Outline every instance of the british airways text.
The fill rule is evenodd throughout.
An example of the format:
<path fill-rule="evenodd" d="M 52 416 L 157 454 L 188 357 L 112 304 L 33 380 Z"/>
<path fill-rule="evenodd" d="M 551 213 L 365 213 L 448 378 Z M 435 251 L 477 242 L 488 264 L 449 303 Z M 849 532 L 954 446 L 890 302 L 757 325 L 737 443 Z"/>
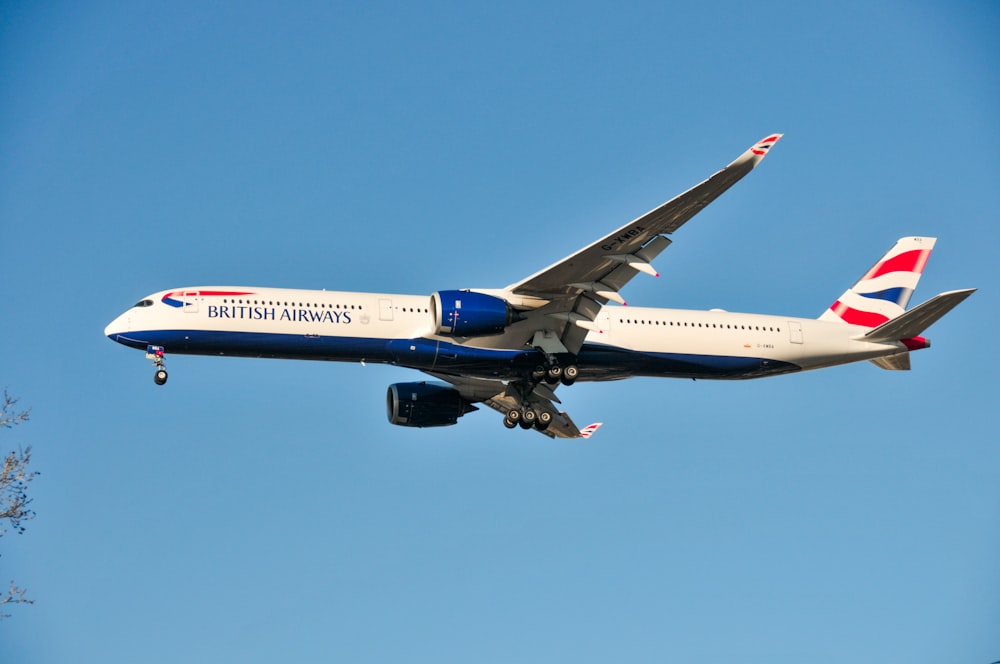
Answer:
<path fill-rule="evenodd" d="M 324 310 L 320 311 L 304 309 L 279 309 L 271 307 L 236 305 L 208 305 L 207 309 L 209 318 L 245 319 L 250 320 L 273 320 L 311 322 L 337 324 L 350 324 L 352 321 L 350 312 L 346 311 Z"/>

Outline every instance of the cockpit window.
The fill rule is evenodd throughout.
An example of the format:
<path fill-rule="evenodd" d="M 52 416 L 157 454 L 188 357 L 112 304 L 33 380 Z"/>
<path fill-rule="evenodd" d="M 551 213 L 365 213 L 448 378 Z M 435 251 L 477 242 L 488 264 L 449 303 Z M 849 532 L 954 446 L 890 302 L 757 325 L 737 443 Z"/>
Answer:
<path fill-rule="evenodd" d="M 145 299 L 135 304 L 134 307 L 137 308 L 152 306 L 154 304 L 153 300 L 149 299 Z"/>

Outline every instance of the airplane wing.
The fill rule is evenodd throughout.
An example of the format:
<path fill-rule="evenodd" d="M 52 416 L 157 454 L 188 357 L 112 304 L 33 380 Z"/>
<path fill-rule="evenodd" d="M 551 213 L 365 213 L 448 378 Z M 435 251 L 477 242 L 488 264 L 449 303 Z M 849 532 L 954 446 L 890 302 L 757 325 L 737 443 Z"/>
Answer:
<path fill-rule="evenodd" d="M 520 349 L 532 347 L 544 352 L 552 366 L 559 366 L 568 355 L 571 360 L 580 350 L 589 331 L 600 331 L 599 315 L 603 305 L 610 301 L 625 303 L 618 292 L 639 272 L 659 276 L 649 263 L 671 243 L 665 236 L 675 231 L 753 169 L 782 135 L 773 133 L 755 144 L 727 166 L 701 183 L 577 252 L 535 274 L 500 291 L 481 291 L 501 297 L 519 310 L 519 320 L 508 326 L 501 336 L 473 340 L 494 347 Z M 601 425 L 590 425 L 581 431 L 567 414 L 557 409 L 556 386 L 535 378 L 507 382 L 427 372 L 434 377 L 452 384 L 467 401 L 485 404 L 505 415 L 505 423 L 512 427 L 518 415 L 531 411 L 541 419 L 543 412 L 549 421 L 546 427 L 534 426 L 547 436 L 565 438 L 587 438 Z"/>
<path fill-rule="evenodd" d="M 595 320 L 602 305 L 610 301 L 625 303 L 618 292 L 640 271 L 658 277 L 650 262 L 672 242 L 664 236 L 675 231 L 753 169 L 783 134 L 772 134 L 757 143 L 724 168 L 699 184 L 588 246 L 535 274 L 504 289 L 507 293 L 521 297 L 521 301 L 532 304 L 535 309 L 519 327 L 523 332 L 528 328 L 556 331 L 566 349 L 572 353 L 578 352 L 588 331 L 598 329 Z"/>
<path fill-rule="evenodd" d="M 456 376 L 431 372 L 425 372 L 436 378 L 452 384 L 467 401 L 484 404 L 506 416 L 511 411 L 518 411 L 522 404 L 515 391 L 511 391 L 511 386 L 500 381 Z M 553 392 L 543 382 L 536 386 L 531 398 L 532 405 L 536 411 L 546 411 L 551 417 L 550 425 L 539 432 L 551 438 L 588 438 L 600 424 L 587 426 L 581 431 L 566 412 L 560 411 L 554 404 L 560 402 Z"/>

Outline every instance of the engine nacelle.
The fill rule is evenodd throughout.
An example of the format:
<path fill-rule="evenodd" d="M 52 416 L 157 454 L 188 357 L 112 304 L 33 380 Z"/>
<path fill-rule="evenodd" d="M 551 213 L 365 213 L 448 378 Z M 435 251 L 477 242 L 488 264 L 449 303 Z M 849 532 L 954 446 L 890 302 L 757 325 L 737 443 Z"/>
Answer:
<path fill-rule="evenodd" d="M 506 327 L 517 319 L 517 314 L 505 300 L 486 294 L 462 290 L 449 290 L 434 293 L 431 297 L 431 308 L 436 327 L 436 333 L 440 335 L 461 337 L 488 336 L 502 333 Z"/>
<path fill-rule="evenodd" d="M 459 417 L 478 409 L 462 397 L 456 389 L 444 384 L 424 382 L 391 384 L 387 391 L 387 416 L 391 424 L 410 427 L 430 427 L 455 425 Z"/>

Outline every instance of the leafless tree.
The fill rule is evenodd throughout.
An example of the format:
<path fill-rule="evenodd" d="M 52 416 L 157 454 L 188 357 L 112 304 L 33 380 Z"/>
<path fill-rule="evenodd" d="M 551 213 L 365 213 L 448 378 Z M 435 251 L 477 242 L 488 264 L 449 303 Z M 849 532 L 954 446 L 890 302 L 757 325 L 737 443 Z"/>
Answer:
<path fill-rule="evenodd" d="M 19 534 L 25 532 L 25 522 L 34 518 L 35 513 L 28 507 L 32 501 L 27 492 L 28 484 L 39 474 L 28 469 L 31 457 L 31 446 L 12 451 L 5 455 L 0 476 L 0 537 L 8 531 L 7 527 Z M 0 406 L 0 429 L 8 429 L 24 423 L 29 419 L 30 409 L 20 410 L 16 406 L 18 399 L 10 396 L 5 388 Z M 12 580 L 6 594 L 0 594 L 0 607 L 10 604 L 31 604 L 35 602 L 25 597 L 26 590 L 17 587 Z M 0 612 L 0 620 L 10 615 Z"/>

